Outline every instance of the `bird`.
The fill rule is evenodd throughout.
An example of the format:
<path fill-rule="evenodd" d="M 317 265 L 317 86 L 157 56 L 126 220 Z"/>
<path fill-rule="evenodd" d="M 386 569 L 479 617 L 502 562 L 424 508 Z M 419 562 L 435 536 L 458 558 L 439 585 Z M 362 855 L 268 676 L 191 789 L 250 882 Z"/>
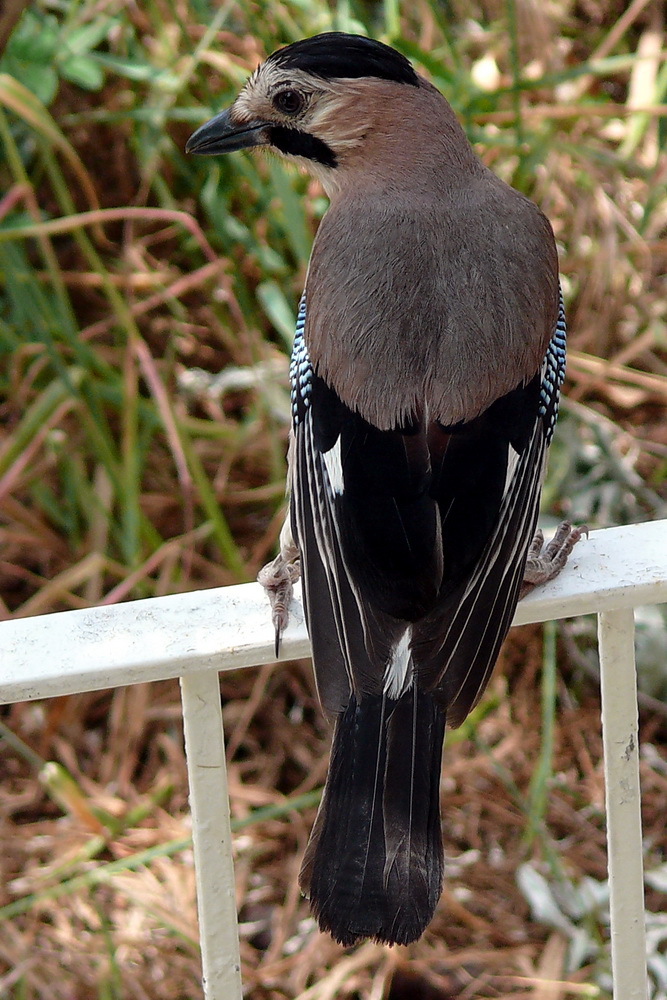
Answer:
<path fill-rule="evenodd" d="M 489 170 L 473 149 L 447 100 L 398 50 L 367 36 L 328 31 L 279 48 L 258 66 L 232 104 L 193 132 L 185 149 L 200 156 L 263 148 L 301 166 L 320 182 L 330 202 L 316 234 L 299 309 L 290 368 L 292 425 L 288 456 L 289 509 L 276 558 L 258 575 L 272 602 L 277 654 L 295 581 L 300 577 L 319 702 L 334 726 L 327 781 L 298 879 L 321 928 L 346 947 L 365 939 L 405 946 L 421 937 L 433 917 L 443 887 L 444 857 L 440 810 L 441 763 L 446 726 L 458 726 L 480 700 L 522 594 L 558 574 L 584 529 L 563 523 L 546 549 L 536 527 L 547 452 L 553 434 L 565 366 L 566 329 L 553 230 L 540 208 Z"/>

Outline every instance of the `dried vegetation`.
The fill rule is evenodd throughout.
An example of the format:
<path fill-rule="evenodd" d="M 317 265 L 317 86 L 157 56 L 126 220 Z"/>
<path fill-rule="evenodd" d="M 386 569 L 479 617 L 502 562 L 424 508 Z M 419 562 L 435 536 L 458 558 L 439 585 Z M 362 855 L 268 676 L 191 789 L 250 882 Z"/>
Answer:
<path fill-rule="evenodd" d="M 545 495 L 545 517 L 569 514 L 594 526 L 666 515 L 667 307 L 666 303 L 667 205 L 665 13 L 658 0 L 504 0 L 339 4 L 334 14 L 322 0 L 220 4 L 199 0 L 43 0 L 10 24 L 21 5 L 8 3 L 0 18 L 0 135 L 0 613 L 7 618 L 249 580 L 272 551 L 280 528 L 288 404 L 285 385 L 288 346 L 311 238 L 325 205 L 317 188 L 276 161 L 237 155 L 218 163 L 185 160 L 184 139 L 212 108 L 224 105 L 263 54 L 283 42 L 333 26 L 374 32 L 404 49 L 451 99 L 487 163 L 541 204 L 554 223 L 561 250 L 572 346 L 567 394 Z M 324 775 L 327 736 L 307 664 L 222 675 L 221 688 L 228 737 L 244 979 L 251 1000 L 429 1000 L 482 997 L 550 999 L 609 996 L 599 703 L 586 629 L 567 626 L 514 632 L 483 706 L 449 741 L 443 777 L 443 811 L 450 870 L 441 906 L 422 942 L 394 951 L 370 944 L 347 953 L 315 930 L 295 877 Z M 0 717 L 0 995 L 18 1000 L 181 1000 L 200 996 L 195 899 L 178 688 L 168 683 L 7 707 Z M 658 655 L 658 675 L 642 719 L 644 803 L 654 998 L 667 995 L 665 896 L 667 765 L 665 750 L 664 656 Z M 646 646 L 664 648 L 664 620 Z"/>

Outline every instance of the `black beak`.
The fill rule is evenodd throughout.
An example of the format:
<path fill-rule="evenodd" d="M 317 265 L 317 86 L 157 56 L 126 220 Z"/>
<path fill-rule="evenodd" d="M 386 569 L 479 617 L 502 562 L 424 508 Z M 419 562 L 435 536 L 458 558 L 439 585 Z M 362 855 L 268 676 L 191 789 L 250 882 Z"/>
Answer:
<path fill-rule="evenodd" d="M 269 143 L 268 131 L 269 123 L 262 121 L 255 121 L 240 123 L 234 123 L 230 117 L 231 108 L 220 113 L 197 129 L 188 140 L 185 147 L 186 153 L 194 153 L 200 155 L 213 155 L 220 154 Z"/>

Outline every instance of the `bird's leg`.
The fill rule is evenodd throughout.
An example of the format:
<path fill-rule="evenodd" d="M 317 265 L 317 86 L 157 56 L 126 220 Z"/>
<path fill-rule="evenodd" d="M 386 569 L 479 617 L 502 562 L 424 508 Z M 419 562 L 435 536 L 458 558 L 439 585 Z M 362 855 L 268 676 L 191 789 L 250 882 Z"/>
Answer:
<path fill-rule="evenodd" d="M 289 510 L 280 535 L 280 550 L 275 559 L 263 567 L 256 579 L 265 590 L 270 602 L 273 622 L 275 630 L 275 655 L 279 655 L 281 636 L 289 621 L 289 608 L 292 597 L 294 583 L 300 578 L 300 553 L 291 533 Z"/>
<path fill-rule="evenodd" d="M 559 525 L 553 538 L 543 550 L 544 538 L 542 531 L 538 528 L 530 546 L 519 599 L 523 598 L 537 586 L 544 584 L 557 576 L 565 565 L 570 554 L 583 535 L 589 536 L 587 526 L 575 527 L 569 522 L 565 521 Z"/>

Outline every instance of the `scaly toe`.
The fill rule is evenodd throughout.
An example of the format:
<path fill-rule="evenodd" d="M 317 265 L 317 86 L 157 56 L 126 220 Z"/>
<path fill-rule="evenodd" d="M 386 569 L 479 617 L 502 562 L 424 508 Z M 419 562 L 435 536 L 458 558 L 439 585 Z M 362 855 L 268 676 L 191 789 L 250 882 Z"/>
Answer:
<path fill-rule="evenodd" d="M 263 567 L 258 574 L 257 580 L 265 590 L 269 599 L 272 615 L 272 620 L 275 630 L 275 656 L 279 656 L 282 635 L 289 622 L 289 609 L 293 592 L 293 584 L 298 580 L 300 573 L 299 561 L 287 562 L 280 553 L 273 561 Z"/>
<path fill-rule="evenodd" d="M 588 526 L 573 526 L 569 521 L 562 521 L 552 538 L 542 552 L 543 540 L 542 532 L 538 529 L 530 546 L 520 595 L 520 599 L 526 596 L 534 587 L 539 586 L 555 578 L 561 571 L 565 565 L 574 547 L 585 534 L 588 538 Z"/>

